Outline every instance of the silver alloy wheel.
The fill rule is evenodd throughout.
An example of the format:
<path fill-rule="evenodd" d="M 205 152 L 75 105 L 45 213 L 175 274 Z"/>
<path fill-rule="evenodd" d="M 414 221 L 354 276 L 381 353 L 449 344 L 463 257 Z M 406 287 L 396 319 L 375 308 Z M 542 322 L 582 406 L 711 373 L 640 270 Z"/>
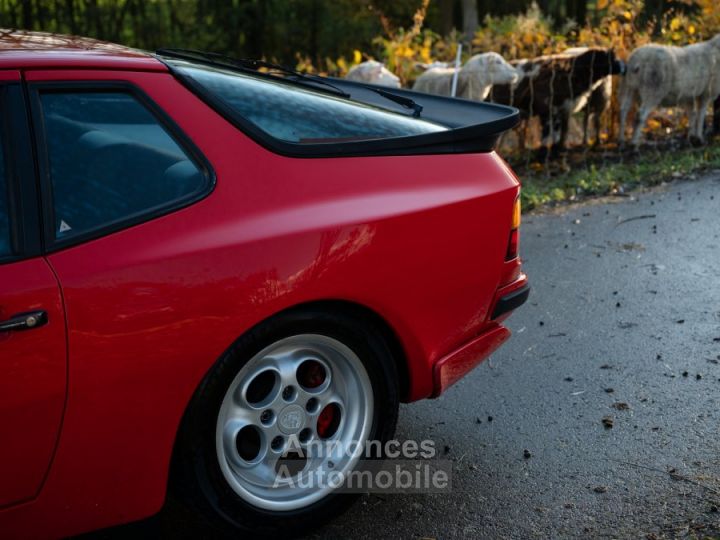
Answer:
<path fill-rule="evenodd" d="M 287 511 L 305 507 L 325 497 L 336 487 L 327 479 L 344 477 L 355 468 L 370 434 L 374 403 L 372 385 L 361 359 L 344 344 L 325 335 L 303 334 L 282 339 L 262 350 L 246 363 L 231 383 L 221 404 L 216 427 L 216 447 L 220 468 L 226 481 L 241 498 L 254 506 L 268 510 Z M 333 452 L 318 451 L 336 445 Z M 299 459 L 298 450 L 306 457 Z"/>

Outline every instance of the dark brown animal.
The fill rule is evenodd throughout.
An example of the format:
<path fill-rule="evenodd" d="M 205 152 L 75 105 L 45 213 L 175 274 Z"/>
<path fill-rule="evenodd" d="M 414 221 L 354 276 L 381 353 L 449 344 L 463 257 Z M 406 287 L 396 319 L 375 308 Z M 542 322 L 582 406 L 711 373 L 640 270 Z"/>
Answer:
<path fill-rule="evenodd" d="M 590 120 L 592 119 L 595 132 L 594 144 L 599 144 L 601 133 L 601 122 L 603 113 L 610 108 L 612 98 L 612 76 L 607 76 L 602 83 L 593 90 L 583 111 L 584 115 L 583 122 L 583 146 L 587 146 L 589 142 L 589 134 Z"/>
<path fill-rule="evenodd" d="M 488 100 L 517 107 L 526 119 L 536 115 L 540 118 L 545 146 L 543 154 L 547 151 L 547 144 L 552 145 L 552 153 L 556 154 L 565 149 L 571 114 L 585 108 L 591 95 L 606 82 L 607 77 L 624 72 L 624 63 L 618 60 L 612 50 L 603 48 L 576 48 L 560 54 L 542 56 L 534 59 L 515 62 L 516 67 L 524 75 L 516 85 L 494 85 Z"/>

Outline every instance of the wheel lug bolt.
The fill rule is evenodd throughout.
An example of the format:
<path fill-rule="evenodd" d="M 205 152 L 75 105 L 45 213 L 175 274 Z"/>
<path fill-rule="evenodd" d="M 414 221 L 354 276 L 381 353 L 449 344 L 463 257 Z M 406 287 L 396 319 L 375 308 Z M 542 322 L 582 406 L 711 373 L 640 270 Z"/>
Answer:
<path fill-rule="evenodd" d="M 295 394 L 295 390 L 293 386 L 288 386 L 283 389 L 282 396 L 285 401 L 289 401 L 292 400 Z"/>
<path fill-rule="evenodd" d="M 307 403 L 306 406 L 306 410 L 310 413 L 318 412 L 317 411 L 319 404 L 317 399 L 315 398 L 310 398 Z"/>
<path fill-rule="evenodd" d="M 284 441 L 283 437 L 279 436 L 277 436 L 272 439 L 271 443 L 271 447 L 273 450 L 278 451 L 283 447 Z"/>
<path fill-rule="evenodd" d="M 274 413 L 270 410 L 266 410 L 262 412 L 260 417 L 261 423 L 266 424 L 266 425 L 271 423 L 274 417 Z"/>

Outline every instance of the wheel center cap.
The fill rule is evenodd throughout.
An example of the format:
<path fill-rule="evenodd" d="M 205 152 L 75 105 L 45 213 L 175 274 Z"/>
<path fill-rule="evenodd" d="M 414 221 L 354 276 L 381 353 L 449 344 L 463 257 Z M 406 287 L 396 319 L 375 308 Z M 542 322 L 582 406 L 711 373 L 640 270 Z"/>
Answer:
<path fill-rule="evenodd" d="M 305 411 L 300 405 L 289 405 L 280 412 L 278 419 L 278 426 L 283 433 L 287 435 L 298 433 L 304 426 L 305 422 Z"/>

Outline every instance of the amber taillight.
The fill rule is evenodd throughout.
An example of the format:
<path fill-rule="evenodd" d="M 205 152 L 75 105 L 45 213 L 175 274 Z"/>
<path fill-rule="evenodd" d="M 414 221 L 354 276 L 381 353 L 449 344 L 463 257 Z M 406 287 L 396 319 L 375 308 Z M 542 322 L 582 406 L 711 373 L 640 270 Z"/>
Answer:
<path fill-rule="evenodd" d="M 505 259 L 507 261 L 514 260 L 518 255 L 519 251 L 519 231 L 521 220 L 521 203 L 519 194 L 514 203 L 511 228 L 508 246 Z"/>

